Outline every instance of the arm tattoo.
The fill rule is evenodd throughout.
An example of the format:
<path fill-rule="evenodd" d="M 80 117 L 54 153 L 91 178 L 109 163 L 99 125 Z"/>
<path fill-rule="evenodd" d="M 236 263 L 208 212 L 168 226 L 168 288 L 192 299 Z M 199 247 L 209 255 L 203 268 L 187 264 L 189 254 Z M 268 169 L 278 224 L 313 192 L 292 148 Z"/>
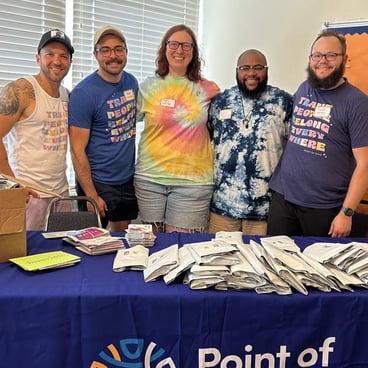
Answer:
<path fill-rule="evenodd" d="M 20 107 L 20 103 L 22 98 L 28 100 L 35 100 L 35 97 L 33 87 L 28 85 L 21 87 L 15 82 L 11 82 L 3 88 L 0 94 L 0 114 L 5 115 L 13 115 L 17 113 Z"/>

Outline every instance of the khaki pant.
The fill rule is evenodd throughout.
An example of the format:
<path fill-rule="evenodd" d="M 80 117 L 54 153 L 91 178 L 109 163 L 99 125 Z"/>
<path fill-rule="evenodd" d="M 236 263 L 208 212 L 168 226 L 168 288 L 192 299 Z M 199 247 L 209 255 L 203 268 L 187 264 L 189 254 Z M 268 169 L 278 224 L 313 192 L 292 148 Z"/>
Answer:
<path fill-rule="evenodd" d="M 235 219 L 228 217 L 219 215 L 211 212 L 209 218 L 208 233 L 215 233 L 221 231 L 226 231 L 230 232 L 235 231 L 241 231 L 245 235 L 266 235 L 267 227 L 267 221 L 244 220 L 240 219 Z"/>

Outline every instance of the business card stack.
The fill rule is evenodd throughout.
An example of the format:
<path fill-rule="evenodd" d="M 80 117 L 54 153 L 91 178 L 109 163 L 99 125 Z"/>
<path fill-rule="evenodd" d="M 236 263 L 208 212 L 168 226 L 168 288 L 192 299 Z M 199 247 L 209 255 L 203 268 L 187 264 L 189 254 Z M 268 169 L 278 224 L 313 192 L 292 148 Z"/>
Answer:
<path fill-rule="evenodd" d="M 153 232 L 152 225 L 148 224 L 129 224 L 127 229 L 125 238 L 130 247 L 138 245 L 142 245 L 146 247 L 150 247 L 154 245 L 156 237 Z"/>

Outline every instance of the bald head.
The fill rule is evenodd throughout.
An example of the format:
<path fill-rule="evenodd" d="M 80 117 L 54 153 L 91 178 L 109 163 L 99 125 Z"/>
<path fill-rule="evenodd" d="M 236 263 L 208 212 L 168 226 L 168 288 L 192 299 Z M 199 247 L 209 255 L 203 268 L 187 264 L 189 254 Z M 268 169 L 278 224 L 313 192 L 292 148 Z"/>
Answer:
<path fill-rule="evenodd" d="M 257 58 L 258 59 L 260 64 L 263 65 L 267 65 L 267 61 L 266 58 L 263 53 L 258 50 L 254 49 L 250 49 L 245 51 L 239 56 L 237 63 L 238 66 L 247 64 L 244 62 L 245 60 Z"/>

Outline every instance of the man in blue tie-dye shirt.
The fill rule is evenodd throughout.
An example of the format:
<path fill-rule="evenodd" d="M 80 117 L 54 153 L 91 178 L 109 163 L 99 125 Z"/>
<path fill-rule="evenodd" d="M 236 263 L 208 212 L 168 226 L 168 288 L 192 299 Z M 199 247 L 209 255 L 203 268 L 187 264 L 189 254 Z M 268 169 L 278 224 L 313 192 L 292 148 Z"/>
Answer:
<path fill-rule="evenodd" d="M 239 55 L 236 71 L 237 85 L 224 91 L 213 99 L 210 107 L 208 126 L 213 139 L 213 146 L 215 157 L 215 187 L 210 209 L 210 215 L 208 232 L 213 233 L 220 231 L 241 231 L 245 234 L 252 235 L 262 235 L 266 234 L 268 211 L 270 202 L 269 181 L 279 160 L 288 136 L 292 109 L 292 95 L 278 88 L 268 85 L 268 68 L 265 56 L 259 50 L 248 50 Z"/>

